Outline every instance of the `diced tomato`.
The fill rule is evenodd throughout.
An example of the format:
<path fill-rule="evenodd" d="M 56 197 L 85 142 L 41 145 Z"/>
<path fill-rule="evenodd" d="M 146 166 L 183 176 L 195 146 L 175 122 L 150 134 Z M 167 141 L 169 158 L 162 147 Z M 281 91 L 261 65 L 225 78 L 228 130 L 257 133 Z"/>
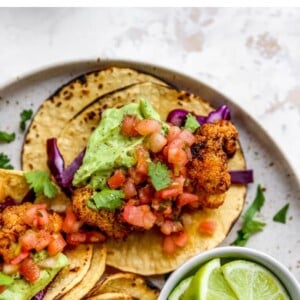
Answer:
<path fill-rule="evenodd" d="M 19 270 L 20 274 L 29 282 L 32 283 L 36 281 L 39 278 L 40 274 L 40 270 L 37 264 L 34 263 L 33 259 L 29 258 L 26 258 L 21 264 Z"/>
<path fill-rule="evenodd" d="M 19 243 L 20 241 L 22 251 L 26 251 L 25 252 L 35 249 L 36 251 L 40 251 L 46 247 L 50 243 L 51 239 L 51 234 L 48 232 L 44 230 L 40 230 L 36 232 L 32 230 L 27 230 L 24 235 L 22 235 L 19 239 Z"/>
<path fill-rule="evenodd" d="M 168 142 L 170 142 L 177 138 L 179 135 L 181 131 L 179 127 L 177 126 L 170 126 L 168 131 L 167 138 Z"/>
<path fill-rule="evenodd" d="M 168 162 L 174 164 L 175 164 L 179 166 L 184 166 L 188 161 L 187 155 L 185 151 L 183 149 L 177 148 L 173 148 L 169 147 L 168 152 Z"/>
<path fill-rule="evenodd" d="M 97 231 L 87 231 L 86 234 L 86 240 L 85 242 L 89 243 L 93 243 L 104 242 L 106 239 L 106 237 L 101 233 Z"/>
<path fill-rule="evenodd" d="M 177 204 L 180 208 L 181 207 L 187 204 L 194 202 L 199 201 L 199 199 L 198 195 L 190 193 L 183 193 L 180 195 L 179 196 L 177 200 Z"/>
<path fill-rule="evenodd" d="M 183 193 L 183 191 L 185 181 L 186 180 L 184 176 L 179 176 L 174 178 L 172 183 L 171 186 L 177 189 L 180 195 L 181 194 Z"/>
<path fill-rule="evenodd" d="M 27 252 L 36 247 L 37 241 L 37 234 L 35 231 L 31 230 L 27 230 L 24 235 L 20 236 L 19 241 L 20 242 L 22 251 L 23 251 Z"/>
<path fill-rule="evenodd" d="M 47 205 L 45 204 L 34 204 L 33 206 L 28 209 L 25 213 L 23 217 L 23 221 L 28 225 L 32 227 L 41 227 L 47 225 L 49 222 L 49 218 L 47 210 L 46 211 Z"/>
<path fill-rule="evenodd" d="M 163 240 L 163 244 L 162 247 L 163 251 L 166 255 L 170 255 L 174 253 L 175 252 L 177 247 L 172 237 L 170 236 L 164 236 Z"/>
<path fill-rule="evenodd" d="M 64 248 L 67 244 L 63 237 L 60 233 L 56 233 L 52 235 L 52 239 L 50 243 L 48 245 L 47 250 L 49 255 L 52 256 L 53 256 L 63 251 Z"/>
<path fill-rule="evenodd" d="M 8 287 L 4 285 L 0 285 L 0 294 Z"/>
<path fill-rule="evenodd" d="M 176 245 L 176 246 L 180 247 L 184 247 L 186 244 L 188 240 L 188 236 L 186 232 L 182 231 L 183 232 L 176 233 L 172 235 L 174 242 Z"/>
<path fill-rule="evenodd" d="M 165 235 L 170 235 L 172 232 L 173 226 L 173 222 L 170 220 L 165 220 L 161 226 L 160 227 L 161 232 Z"/>
<path fill-rule="evenodd" d="M 175 186 L 175 188 L 167 188 L 160 191 L 159 192 L 161 198 L 163 199 L 167 199 L 177 197 L 179 194 L 179 188 L 178 190 Z"/>
<path fill-rule="evenodd" d="M 198 230 L 202 233 L 208 235 L 213 235 L 215 231 L 217 225 L 216 221 L 207 219 L 199 223 Z"/>
<path fill-rule="evenodd" d="M 134 182 L 132 178 L 130 178 L 127 180 L 126 181 L 122 187 L 122 189 L 125 195 L 125 199 L 129 199 L 135 196 L 136 194 L 137 196 L 137 193 Z"/>
<path fill-rule="evenodd" d="M 146 144 L 148 149 L 150 149 L 153 153 L 157 153 L 160 152 L 167 143 L 167 139 L 160 133 L 157 132 L 150 134 L 147 140 Z"/>
<path fill-rule="evenodd" d="M 121 170 L 116 170 L 112 176 L 108 179 L 108 184 L 111 189 L 115 189 L 119 188 L 125 183 L 126 179 L 125 175 L 124 174 Z"/>
<path fill-rule="evenodd" d="M 185 142 L 188 146 L 190 146 L 195 143 L 195 137 L 189 130 L 185 129 L 183 130 L 182 130 L 178 137 L 180 139 Z"/>
<path fill-rule="evenodd" d="M 183 226 L 180 221 L 165 220 L 161 226 L 160 228 L 161 232 L 165 234 L 166 235 L 170 235 L 170 234 L 175 232 L 179 232 L 183 230 Z"/>
<path fill-rule="evenodd" d="M 132 205 L 125 205 L 123 215 L 124 220 L 128 223 L 132 225 L 144 228 L 147 230 L 151 228 L 152 228 L 155 223 L 156 220 L 156 216 L 152 213 L 149 206 L 147 205 L 134 206 Z"/>
<path fill-rule="evenodd" d="M 133 136 L 138 136 L 139 134 L 135 128 L 139 120 L 138 119 L 136 116 L 129 115 L 125 115 L 123 118 L 121 126 L 121 132 L 124 136 L 135 137 Z"/>
<path fill-rule="evenodd" d="M 188 161 L 191 161 L 192 159 L 192 155 L 191 148 L 190 147 L 186 147 L 185 151 L 187 155 Z"/>
<path fill-rule="evenodd" d="M 81 226 L 82 226 L 82 222 L 80 222 L 77 218 L 77 217 L 73 211 L 72 206 L 68 206 L 66 210 L 66 215 L 63 221 L 62 230 L 67 233 L 76 232 L 78 232 Z"/>
<path fill-rule="evenodd" d="M 142 173 L 138 172 L 136 168 L 134 167 L 133 167 L 129 169 L 129 173 L 130 177 L 133 181 L 135 185 L 137 185 L 143 183 L 147 181 L 148 175 L 146 173 Z"/>
<path fill-rule="evenodd" d="M 159 121 L 151 119 L 149 119 L 139 120 L 135 127 L 136 131 L 141 135 L 145 136 L 155 132 L 160 132 L 161 130 L 161 125 Z"/>
<path fill-rule="evenodd" d="M 168 152 L 169 148 L 167 144 L 163 149 L 162 152 L 163 155 L 166 159 L 168 156 Z"/>
<path fill-rule="evenodd" d="M 106 239 L 106 237 L 101 233 L 97 231 L 82 231 L 80 232 L 68 233 L 66 236 L 67 243 L 71 245 L 76 246 L 79 244 L 86 243 L 91 243 L 104 242 Z"/>
<path fill-rule="evenodd" d="M 152 200 L 154 196 L 154 189 L 150 186 L 152 185 L 147 184 L 146 186 L 139 189 L 138 193 L 138 197 L 140 201 L 141 204 L 147 204 L 151 203 Z"/>
<path fill-rule="evenodd" d="M 136 171 L 141 174 L 148 175 L 148 164 L 147 160 L 149 157 L 149 152 L 143 147 L 139 146 L 135 148 L 137 158 Z"/>
<path fill-rule="evenodd" d="M 184 141 L 178 138 L 175 139 L 168 143 L 168 147 L 172 149 L 182 149 L 182 151 L 185 145 Z"/>
<path fill-rule="evenodd" d="M 40 251 L 47 247 L 51 241 L 52 239 L 52 237 L 50 233 L 44 230 L 40 230 L 37 234 L 37 239 L 36 243 L 35 248 L 36 251 Z"/>
<path fill-rule="evenodd" d="M 168 255 L 173 254 L 177 249 L 177 247 L 183 247 L 187 244 L 188 240 L 188 236 L 186 232 L 182 231 L 174 233 L 164 236 L 163 243 L 163 252 Z"/>
<path fill-rule="evenodd" d="M 67 243 L 71 245 L 76 246 L 81 243 L 83 243 L 85 242 L 87 237 L 85 232 L 75 232 L 73 233 L 68 233 L 66 236 Z"/>
<path fill-rule="evenodd" d="M 10 261 L 10 264 L 15 265 L 19 264 L 22 261 L 29 256 L 30 253 L 27 251 L 22 251 L 20 254 Z"/>

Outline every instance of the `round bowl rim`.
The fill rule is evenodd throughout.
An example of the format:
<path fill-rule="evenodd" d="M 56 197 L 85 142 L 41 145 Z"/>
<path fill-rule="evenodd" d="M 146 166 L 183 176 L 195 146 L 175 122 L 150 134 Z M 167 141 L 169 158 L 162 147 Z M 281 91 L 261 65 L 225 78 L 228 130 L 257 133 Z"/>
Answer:
<path fill-rule="evenodd" d="M 300 286 L 298 282 L 292 273 L 282 263 L 266 253 L 260 251 L 252 248 L 235 246 L 225 246 L 223 247 L 218 247 L 201 253 L 191 258 L 180 266 L 178 269 L 173 272 L 167 280 L 159 295 L 158 300 L 166 300 L 170 293 L 179 282 L 182 279 L 189 274 L 189 272 L 198 266 L 211 259 L 217 257 L 232 257 L 251 260 L 260 264 L 264 266 L 274 274 L 275 274 L 285 287 L 289 294 L 292 299 L 300 299 Z"/>

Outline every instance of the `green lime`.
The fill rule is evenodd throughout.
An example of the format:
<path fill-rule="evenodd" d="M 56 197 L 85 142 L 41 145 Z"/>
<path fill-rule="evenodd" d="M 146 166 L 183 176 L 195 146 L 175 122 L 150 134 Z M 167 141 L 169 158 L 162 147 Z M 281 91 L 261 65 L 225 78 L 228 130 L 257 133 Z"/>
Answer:
<path fill-rule="evenodd" d="M 255 263 L 243 260 L 235 260 L 225 264 L 221 267 L 225 279 L 235 293 L 239 299 L 256 300 L 270 300 L 268 299 L 277 300 L 285 300 L 289 298 L 279 280 L 269 271 L 263 267 Z"/>
<path fill-rule="evenodd" d="M 180 282 L 171 293 L 168 297 L 168 300 L 179 300 L 182 295 L 188 287 L 193 277 L 194 276 L 189 276 L 191 277 L 186 278 L 181 281 Z"/>
<path fill-rule="evenodd" d="M 224 278 L 221 270 L 220 259 L 216 258 L 208 262 L 200 268 L 194 276 L 189 286 L 186 291 L 182 296 L 182 300 L 237 300 L 237 298 L 227 283 Z"/>

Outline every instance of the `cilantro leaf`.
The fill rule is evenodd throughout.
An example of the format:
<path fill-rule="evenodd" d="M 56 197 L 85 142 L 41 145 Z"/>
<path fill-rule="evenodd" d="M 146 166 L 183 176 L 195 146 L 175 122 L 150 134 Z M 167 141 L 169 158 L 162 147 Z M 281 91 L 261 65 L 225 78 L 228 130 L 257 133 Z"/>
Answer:
<path fill-rule="evenodd" d="M 20 115 L 21 119 L 20 124 L 20 128 L 24 131 L 26 127 L 26 122 L 31 119 L 32 115 L 33 115 L 33 111 L 30 109 L 28 110 L 23 110 Z"/>
<path fill-rule="evenodd" d="M 254 216 L 256 212 L 260 211 L 260 210 L 264 204 L 265 200 L 265 199 L 262 188 L 258 184 L 256 196 L 253 202 L 247 210 L 243 216 L 244 221 L 243 224 L 242 228 L 237 232 L 238 236 L 232 244 L 235 245 L 240 246 L 244 246 L 252 235 L 263 230 L 263 228 L 266 224 L 266 223 L 256 220 L 253 219 Z"/>
<path fill-rule="evenodd" d="M 114 210 L 120 207 L 122 203 L 122 199 L 125 198 L 125 194 L 120 190 L 103 189 L 102 191 L 96 193 L 88 200 L 87 204 L 90 208 L 95 210 L 100 209 Z"/>
<path fill-rule="evenodd" d="M 0 131 L 0 142 L 9 142 L 7 143 L 14 141 L 15 137 L 15 133 L 8 133 L 4 131 Z"/>
<path fill-rule="evenodd" d="M 10 160 L 6 154 L 2 153 L 0 153 L 0 168 L 5 169 L 14 169 L 14 167 L 13 166 L 9 164 Z"/>
<path fill-rule="evenodd" d="M 278 222 L 285 224 L 286 222 L 286 217 L 289 206 L 289 204 L 287 204 L 284 206 L 274 215 L 273 220 L 273 221 Z"/>
<path fill-rule="evenodd" d="M 185 123 L 184 128 L 190 130 L 191 132 L 195 132 L 198 127 L 199 129 L 200 125 L 197 120 L 196 117 L 189 113 L 187 116 Z"/>
<path fill-rule="evenodd" d="M 24 175 L 26 180 L 29 185 L 34 191 L 36 195 L 40 194 L 44 194 L 46 197 L 51 198 L 55 197 L 57 193 L 57 189 L 56 187 L 51 181 L 48 174 L 46 172 L 39 170 L 35 170 L 37 171 L 26 172 Z"/>
<path fill-rule="evenodd" d="M 166 165 L 161 163 L 162 162 L 155 163 L 151 162 L 148 169 L 148 175 L 150 176 L 152 184 L 154 187 L 156 191 L 158 191 L 165 188 L 171 183 L 170 172 L 170 171 Z"/>
<path fill-rule="evenodd" d="M 246 211 L 244 215 L 245 222 L 246 222 L 254 217 L 255 213 L 260 211 L 263 205 L 264 205 L 265 199 L 261 185 L 258 185 L 257 188 L 257 192 L 255 198 L 253 202 L 250 206 Z"/>

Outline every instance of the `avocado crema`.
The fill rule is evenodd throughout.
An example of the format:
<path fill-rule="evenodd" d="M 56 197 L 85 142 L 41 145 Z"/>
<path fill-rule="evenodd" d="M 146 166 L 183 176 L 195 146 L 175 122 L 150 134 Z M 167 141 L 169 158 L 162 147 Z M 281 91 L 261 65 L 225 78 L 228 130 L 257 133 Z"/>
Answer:
<path fill-rule="evenodd" d="M 121 134 L 120 130 L 123 117 L 128 114 L 137 116 L 140 119 L 145 119 L 149 118 L 161 121 L 159 114 L 154 109 L 149 102 L 141 99 L 139 103 L 131 103 L 120 108 L 111 108 L 107 109 L 103 112 L 101 120 L 98 126 L 93 132 L 89 138 L 85 155 L 83 161 L 83 163 L 74 176 L 73 184 L 77 186 L 89 184 L 94 190 L 100 190 L 106 187 L 106 183 L 114 169 L 123 167 L 128 168 L 132 167 L 136 162 L 134 151 L 135 147 L 143 142 L 144 137 L 140 136 L 136 137 L 127 137 Z"/>
<path fill-rule="evenodd" d="M 46 268 L 41 270 L 39 279 L 32 283 L 27 282 L 25 279 L 19 278 L 15 278 L 11 284 L 0 294 L 0 300 L 29 300 L 46 287 L 54 278 L 60 270 L 68 264 L 68 259 L 64 254 L 60 253 L 54 257 L 55 263 L 52 268 Z M 39 259 L 41 253 L 37 253 L 34 258 L 34 260 Z"/>

